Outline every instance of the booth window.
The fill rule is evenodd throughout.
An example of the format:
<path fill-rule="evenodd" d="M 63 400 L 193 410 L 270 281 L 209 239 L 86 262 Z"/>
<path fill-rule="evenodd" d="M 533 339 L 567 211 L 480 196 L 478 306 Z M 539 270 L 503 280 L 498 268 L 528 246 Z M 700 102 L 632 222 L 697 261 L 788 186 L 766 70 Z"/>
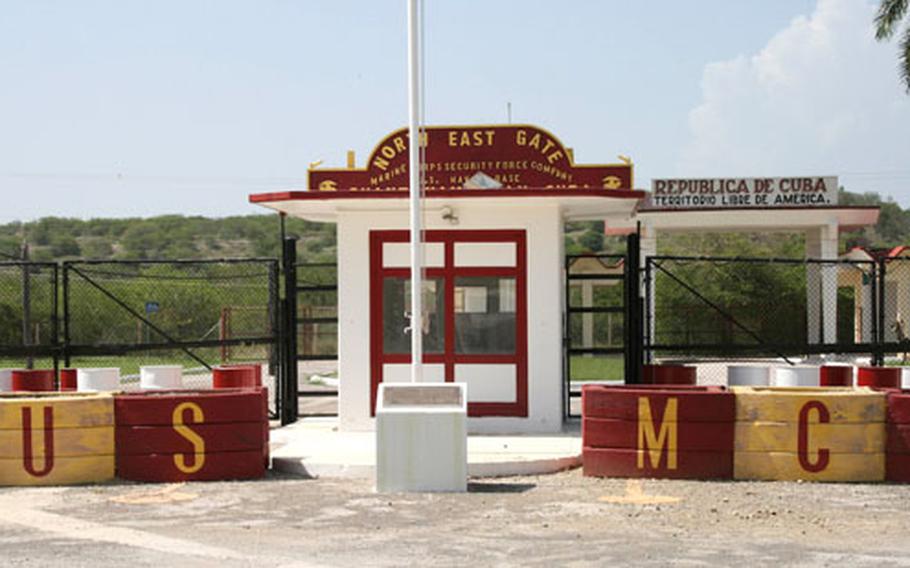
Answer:
<path fill-rule="evenodd" d="M 405 329 L 411 324 L 408 316 L 410 309 L 410 281 L 403 278 L 388 277 L 383 280 L 383 344 L 385 353 L 397 353 L 401 354 L 410 352 L 410 335 Z M 442 280 L 437 279 L 429 279 L 424 281 L 423 303 L 425 315 L 423 322 L 423 344 L 425 353 L 440 353 L 444 351 L 444 332 L 445 328 L 444 313 L 444 301 Z"/>
<path fill-rule="evenodd" d="M 515 278 L 479 277 L 457 277 L 455 281 L 455 353 L 460 354 L 514 354 L 516 343 L 516 324 L 515 311 L 516 305 Z"/>

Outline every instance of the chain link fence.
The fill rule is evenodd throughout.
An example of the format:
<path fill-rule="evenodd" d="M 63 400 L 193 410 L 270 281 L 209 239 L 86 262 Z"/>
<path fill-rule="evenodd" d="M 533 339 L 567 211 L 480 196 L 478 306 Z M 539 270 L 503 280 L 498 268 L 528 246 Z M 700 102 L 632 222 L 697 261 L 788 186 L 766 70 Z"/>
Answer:
<path fill-rule="evenodd" d="M 725 384 L 728 364 L 781 364 L 843 362 L 869 365 L 880 351 L 881 312 L 878 308 L 881 271 L 878 264 L 870 261 L 677 257 L 652 257 L 647 260 L 644 273 L 645 291 L 645 345 L 646 361 L 658 363 L 683 363 L 697 365 L 699 384 Z M 894 282 L 883 288 L 888 298 L 888 288 L 901 289 Z M 910 286 L 910 266 L 908 262 L 906 277 Z"/>
<path fill-rule="evenodd" d="M 57 309 L 58 265 L 49 263 L 0 262 L 0 368 L 53 368 L 58 326 Z"/>
<path fill-rule="evenodd" d="M 64 309 L 62 346 L 66 367 L 115 367 L 120 368 L 123 388 L 138 389 L 140 368 L 148 365 L 181 365 L 184 369 L 184 385 L 188 388 L 212 388 L 212 366 L 232 364 L 254 364 L 263 366 L 263 383 L 275 394 L 278 281 L 278 266 L 275 260 L 242 259 L 210 261 L 104 261 L 67 262 L 63 266 L 62 304 Z"/>

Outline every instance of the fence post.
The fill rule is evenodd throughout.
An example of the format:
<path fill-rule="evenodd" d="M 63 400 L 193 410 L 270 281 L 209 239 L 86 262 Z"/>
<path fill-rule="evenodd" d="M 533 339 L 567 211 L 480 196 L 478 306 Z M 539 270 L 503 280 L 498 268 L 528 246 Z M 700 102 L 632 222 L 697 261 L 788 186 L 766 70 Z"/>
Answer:
<path fill-rule="evenodd" d="M 880 366 L 884 366 L 884 346 L 887 341 L 887 329 L 885 320 L 886 302 L 886 267 L 887 259 L 883 258 L 879 261 L 877 278 L 878 284 L 878 289 L 874 295 L 877 296 L 876 316 L 877 320 L 877 329 L 875 345 L 875 351 L 873 355 L 873 365 Z"/>
<path fill-rule="evenodd" d="M 640 285 L 640 238 L 638 233 L 632 233 L 627 236 L 627 246 L 625 262 L 625 343 L 624 372 L 626 384 L 639 384 L 641 380 L 641 372 L 643 349 L 642 303 Z"/>
<path fill-rule="evenodd" d="M 281 423 L 285 425 L 296 421 L 298 417 L 298 380 L 297 357 L 297 297 L 296 250 L 297 238 L 289 237 L 282 242 L 282 261 L 284 272 L 285 292 L 283 316 L 282 320 L 284 324 L 283 337 L 284 341 L 282 385 Z"/>
<path fill-rule="evenodd" d="M 68 369 L 71 365 L 70 356 L 70 301 L 69 278 L 70 267 L 68 263 L 64 262 L 62 266 L 62 284 L 63 306 L 63 349 L 64 367 Z"/>

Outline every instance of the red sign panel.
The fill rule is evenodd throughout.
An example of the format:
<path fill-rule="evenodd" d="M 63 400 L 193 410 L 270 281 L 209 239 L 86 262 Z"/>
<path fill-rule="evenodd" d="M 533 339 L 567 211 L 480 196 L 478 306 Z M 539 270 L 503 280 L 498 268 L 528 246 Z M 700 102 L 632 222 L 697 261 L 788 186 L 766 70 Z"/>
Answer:
<path fill-rule="evenodd" d="M 523 125 L 473 126 L 429 127 L 424 129 L 421 141 L 424 149 L 425 190 L 491 189 L 558 189 L 595 188 L 607 190 L 628 190 L 633 188 L 633 167 L 631 161 L 622 157 L 623 163 L 603 165 L 575 165 L 571 152 L 555 136 L 538 127 Z M 409 136 L 406 128 L 391 133 L 376 146 L 363 169 L 310 169 L 309 174 L 309 189 L 323 191 L 386 191 L 407 190 L 409 183 Z"/>

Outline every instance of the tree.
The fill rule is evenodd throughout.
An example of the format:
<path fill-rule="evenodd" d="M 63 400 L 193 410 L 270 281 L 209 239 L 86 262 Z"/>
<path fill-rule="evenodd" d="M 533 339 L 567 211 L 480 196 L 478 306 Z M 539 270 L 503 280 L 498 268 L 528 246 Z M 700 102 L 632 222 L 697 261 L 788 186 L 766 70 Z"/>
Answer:
<path fill-rule="evenodd" d="M 891 39 L 900 27 L 901 22 L 908 12 L 908 0 L 881 0 L 875 20 L 876 32 L 876 39 L 882 41 Z M 910 24 L 904 30 L 899 45 L 899 74 L 909 95 L 910 93 Z"/>

